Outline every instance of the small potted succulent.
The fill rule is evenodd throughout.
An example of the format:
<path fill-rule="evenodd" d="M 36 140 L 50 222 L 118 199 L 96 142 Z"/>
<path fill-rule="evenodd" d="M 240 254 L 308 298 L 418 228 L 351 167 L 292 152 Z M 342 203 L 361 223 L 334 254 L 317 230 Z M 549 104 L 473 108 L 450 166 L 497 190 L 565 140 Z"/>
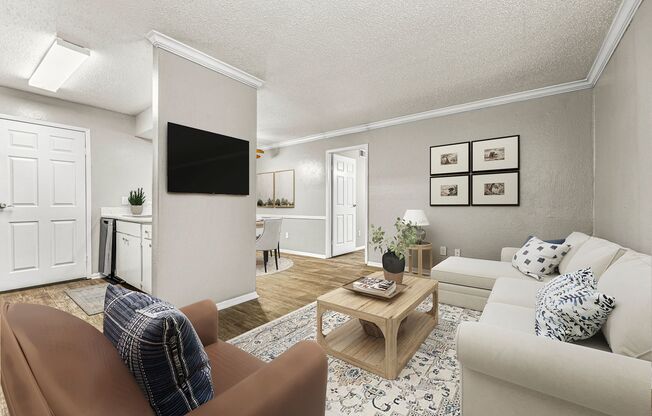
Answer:
<path fill-rule="evenodd" d="M 136 190 L 132 190 L 129 194 L 128 201 L 131 207 L 132 214 L 137 215 L 141 215 L 143 211 L 143 206 L 146 200 L 146 197 L 144 193 L 143 188 L 139 188 Z"/>
<path fill-rule="evenodd" d="M 400 218 L 397 218 L 394 225 L 396 229 L 394 237 L 390 239 L 386 238 L 384 229 L 371 225 L 371 244 L 375 251 L 383 252 L 382 261 L 385 279 L 394 281 L 400 284 L 403 280 L 403 275 L 405 268 L 405 254 L 408 248 L 416 243 L 418 239 L 417 234 L 417 227 L 406 221 Z"/>

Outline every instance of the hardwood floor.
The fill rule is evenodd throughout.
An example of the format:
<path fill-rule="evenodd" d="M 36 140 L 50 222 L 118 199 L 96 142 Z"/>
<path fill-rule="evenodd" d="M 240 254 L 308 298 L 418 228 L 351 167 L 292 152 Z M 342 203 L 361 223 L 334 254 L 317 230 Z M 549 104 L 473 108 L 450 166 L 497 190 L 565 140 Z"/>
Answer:
<path fill-rule="evenodd" d="M 295 266 L 285 271 L 257 278 L 256 287 L 259 298 L 255 300 L 243 303 L 219 312 L 219 339 L 227 340 L 280 317 L 312 302 L 321 295 L 341 286 L 358 277 L 367 275 L 380 269 L 364 265 L 364 251 L 359 251 L 326 260 L 282 254 L 293 260 Z"/>

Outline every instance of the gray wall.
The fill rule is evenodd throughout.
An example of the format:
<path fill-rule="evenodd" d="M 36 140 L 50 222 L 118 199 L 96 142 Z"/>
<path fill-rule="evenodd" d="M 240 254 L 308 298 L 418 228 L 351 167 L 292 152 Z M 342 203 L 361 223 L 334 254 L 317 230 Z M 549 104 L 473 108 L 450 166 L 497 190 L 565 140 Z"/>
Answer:
<path fill-rule="evenodd" d="M 122 196 L 127 196 L 130 189 L 142 186 L 147 195 L 151 197 L 152 183 L 152 158 L 153 150 L 152 143 L 135 137 L 135 117 L 61 100 L 7 88 L 0 86 L 0 113 L 90 129 L 91 141 L 91 208 L 92 240 L 92 270 L 97 273 L 98 257 L 99 229 L 100 208 L 104 206 L 120 206 Z"/>
<path fill-rule="evenodd" d="M 595 234 L 642 252 L 652 253 L 652 2 L 648 1 L 642 4 L 593 91 L 595 110 Z"/>
<path fill-rule="evenodd" d="M 255 160 L 256 138 L 256 90 L 243 84 L 165 51 L 154 47 L 154 119 L 157 130 L 155 134 L 153 228 L 153 293 L 177 305 L 184 305 L 206 298 L 219 302 L 255 291 Z M 173 122 L 248 140 L 250 144 L 249 174 L 250 178 L 250 196 L 238 196 L 198 194 L 171 194 L 166 191 L 167 122 Z"/>
<path fill-rule="evenodd" d="M 584 90 L 422 121 L 267 151 L 262 161 L 264 170 L 295 167 L 297 171 L 296 208 L 294 214 L 324 215 L 324 154 L 326 150 L 365 143 L 369 143 L 369 223 L 391 229 L 394 219 L 408 209 L 424 209 L 431 224 L 427 229 L 427 238 L 435 247 L 434 254 L 438 254 L 440 245 L 448 246 L 450 255 L 453 248 L 461 248 L 463 256 L 498 260 L 502 246 L 520 246 L 530 233 L 546 238 L 566 237 L 573 230 L 592 233 L 593 165 L 592 108 L 592 91 Z M 429 146 L 502 136 L 521 134 L 521 205 L 517 207 L 429 207 Z M 379 261 L 380 255 L 370 252 L 370 261 Z"/>

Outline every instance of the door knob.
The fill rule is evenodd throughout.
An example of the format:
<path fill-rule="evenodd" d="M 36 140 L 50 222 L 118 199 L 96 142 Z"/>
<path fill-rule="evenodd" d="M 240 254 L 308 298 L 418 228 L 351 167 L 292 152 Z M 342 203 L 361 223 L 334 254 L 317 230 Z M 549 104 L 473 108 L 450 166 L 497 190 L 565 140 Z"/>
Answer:
<path fill-rule="evenodd" d="M 0 209 L 4 209 L 10 207 L 14 206 L 13 205 L 9 205 L 5 203 L 0 203 Z"/>

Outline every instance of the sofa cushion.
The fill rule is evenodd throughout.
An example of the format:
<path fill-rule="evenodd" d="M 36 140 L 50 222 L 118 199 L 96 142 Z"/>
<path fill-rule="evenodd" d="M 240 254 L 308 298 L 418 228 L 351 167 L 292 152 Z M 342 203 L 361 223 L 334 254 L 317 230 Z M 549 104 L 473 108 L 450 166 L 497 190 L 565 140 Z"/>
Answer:
<path fill-rule="evenodd" d="M 536 237 L 531 237 L 524 245 L 512 258 L 512 265 L 523 273 L 539 281 L 545 276 L 555 273 L 561 260 L 570 251 L 570 245 L 564 244 L 548 243 Z"/>
<path fill-rule="evenodd" d="M 599 279 L 604 272 L 618 254 L 621 247 L 615 243 L 595 237 L 591 237 L 580 246 L 569 261 L 564 266 L 560 266 L 560 273 L 568 273 L 590 267 L 596 279 Z"/>
<path fill-rule="evenodd" d="M 521 306 L 498 303 L 488 303 L 485 308 L 479 320 L 482 323 L 498 326 L 503 328 L 530 334 L 534 334 L 535 309 Z"/>
<path fill-rule="evenodd" d="M 537 295 L 535 327 L 535 335 L 547 337 L 563 341 L 575 341 L 589 338 L 595 335 L 606 321 L 609 314 L 615 306 L 615 299 L 607 295 L 597 292 L 597 284 L 590 268 L 589 268 L 557 277 L 544 286 Z"/>
<path fill-rule="evenodd" d="M 560 263 L 559 268 L 559 273 L 564 274 L 570 272 L 567 269 L 567 265 L 570 261 L 575 255 L 579 249 L 590 237 L 589 235 L 579 232 L 573 232 L 566 238 L 565 243 L 571 246 L 570 250 L 564 257 Z"/>
<path fill-rule="evenodd" d="M 157 415 L 173 416 L 184 415 L 212 399 L 214 394 L 209 360 L 198 336 L 187 317 L 172 305 L 168 303 L 144 293 L 136 292 L 114 285 L 109 285 L 106 292 L 104 315 L 104 334 L 117 349 L 118 353 L 133 375 Z"/>
<path fill-rule="evenodd" d="M 502 262 L 498 261 L 451 256 L 435 266 L 432 270 L 431 276 L 441 282 L 491 290 L 496 280 L 501 277 L 532 280 L 516 269 L 508 262 Z M 549 280 L 549 277 L 543 280 Z"/>
<path fill-rule="evenodd" d="M 652 269 L 650 256 L 629 251 L 611 266 L 604 273 L 598 283 L 598 288 L 601 292 L 615 297 L 617 301 L 616 306 L 603 327 L 603 332 L 612 350 L 617 353 L 646 360 L 652 362 L 652 297 Z"/>
<path fill-rule="evenodd" d="M 492 291 L 488 299 L 488 303 L 501 303 L 534 309 L 536 304 L 536 299 L 537 293 L 544 285 L 544 283 L 528 279 L 499 278 L 496 282 Z"/>

